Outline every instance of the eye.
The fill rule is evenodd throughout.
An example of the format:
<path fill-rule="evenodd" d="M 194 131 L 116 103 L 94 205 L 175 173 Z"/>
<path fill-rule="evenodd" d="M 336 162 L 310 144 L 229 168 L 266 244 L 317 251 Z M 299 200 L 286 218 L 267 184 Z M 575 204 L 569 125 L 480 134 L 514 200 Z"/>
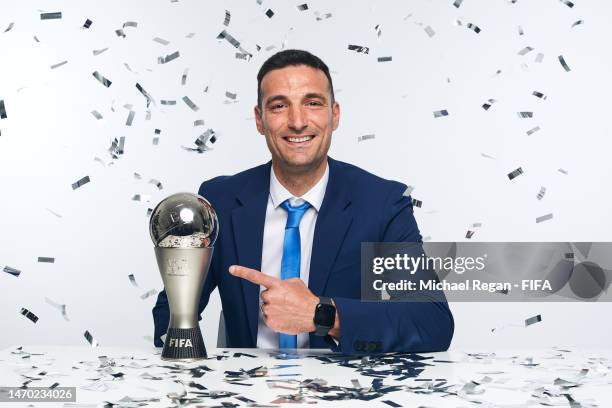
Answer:
<path fill-rule="evenodd" d="M 277 103 L 269 106 L 269 109 L 273 111 L 278 111 L 286 107 L 286 105 L 281 103 Z"/>
<path fill-rule="evenodd" d="M 306 104 L 306 105 L 311 106 L 323 106 L 323 104 L 319 101 L 308 101 Z"/>

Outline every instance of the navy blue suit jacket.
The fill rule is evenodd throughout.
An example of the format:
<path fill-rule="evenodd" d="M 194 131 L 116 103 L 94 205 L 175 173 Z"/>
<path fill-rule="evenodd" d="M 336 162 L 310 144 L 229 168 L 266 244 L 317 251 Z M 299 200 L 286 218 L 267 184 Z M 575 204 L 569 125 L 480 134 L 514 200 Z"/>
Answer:
<path fill-rule="evenodd" d="M 360 300 L 361 291 L 360 252 L 362 242 L 420 242 L 421 238 L 413 213 L 411 198 L 403 195 L 406 189 L 404 184 L 380 178 L 352 165 L 329 158 L 329 178 L 323 202 L 317 217 L 313 241 L 308 287 L 315 295 L 333 297 L 338 310 L 341 334 L 338 347 L 329 338 L 310 335 L 310 348 L 326 348 L 347 353 L 402 351 L 438 351 L 447 349 L 453 336 L 454 324 L 452 314 L 442 293 L 441 301 L 419 302 L 364 302 Z M 221 176 L 202 183 L 198 193 L 209 201 L 217 212 L 220 227 L 208 275 L 205 281 L 199 309 L 200 315 L 208 302 L 210 293 L 218 286 L 226 325 L 227 347 L 256 348 L 259 307 L 259 286 L 229 274 L 228 267 L 234 264 L 261 270 L 263 236 L 271 167 L 268 163 L 231 176 Z M 169 320 L 169 309 L 165 291 L 159 294 L 153 313 L 155 328 L 155 345 L 162 346 L 160 336 L 166 332 Z"/>

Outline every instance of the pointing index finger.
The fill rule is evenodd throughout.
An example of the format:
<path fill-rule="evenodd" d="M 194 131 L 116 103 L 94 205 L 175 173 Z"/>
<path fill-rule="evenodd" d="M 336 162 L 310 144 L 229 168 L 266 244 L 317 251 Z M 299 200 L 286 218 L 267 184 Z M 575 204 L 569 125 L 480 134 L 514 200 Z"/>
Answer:
<path fill-rule="evenodd" d="M 263 287 L 269 288 L 273 286 L 280 281 L 278 279 L 267 275 L 257 270 L 236 265 L 232 265 L 229 269 L 229 273 L 237 277 L 245 279 L 255 284 L 265 286 Z"/>

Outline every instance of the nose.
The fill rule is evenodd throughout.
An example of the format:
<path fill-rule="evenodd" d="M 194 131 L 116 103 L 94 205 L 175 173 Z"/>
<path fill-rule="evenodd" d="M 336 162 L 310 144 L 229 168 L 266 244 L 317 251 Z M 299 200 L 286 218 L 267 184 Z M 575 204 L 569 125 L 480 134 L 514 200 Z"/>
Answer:
<path fill-rule="evenodd" d="M 301 106 L 294 106 L 289 109 L 288 122 L 288 126 L 292 131 L 296 132 L 300 132 L 304 130 L 307 125 L 307 121 L 304 113 Z"/>

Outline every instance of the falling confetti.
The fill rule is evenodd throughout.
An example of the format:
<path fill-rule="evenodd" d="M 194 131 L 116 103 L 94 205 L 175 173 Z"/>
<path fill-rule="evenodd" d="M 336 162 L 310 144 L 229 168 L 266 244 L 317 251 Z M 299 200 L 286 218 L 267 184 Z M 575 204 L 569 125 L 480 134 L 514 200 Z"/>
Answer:
<path fill-rule="evenodd" d="M 358 137 L 358 142 L 360 142 L 368 140 L 375 139 L 375 134 L 367 134 Z"/>
<path fill-rule="evenodd" d="M 62 18 L 62 12 L 51 12 L 47 13 L 42 13 L 40 14 L 40 18 L 41 20 L 60 19 Z"/>
<path fill-rule="evenodd" d="M 536 218 L 536 223 L 540 223 L 551 219 L 553 218 L 553 214 L 551 213 L 540 216 Z"/>
<path fill-rule="evenodd" d="M 156 37 L 152 40 L 160 44 L 165 46 L 169 45 L 170 42 L 166 40 L 159 37 Z"/>
<path fill-rule="evenodd" d="M 106 48 L 95 50 L 93 50 L 93 55 L 96 56 L 101 54 L 109 49 L 107 46 Z"/>
<path fill-rule="evenodd" d="M 420 208 L 422 207 L 422 201 L 417 199 L 414 199 L 413 197 L 412 202 L 413 206 Z"/>
<path fill-rule="evenodd" d="M 518 117 L 521 118 L 533 118 L 534 115 L 533 112 L 527 111 L 523 111 L 521 112 L 517 112 Z"/>
<path fill-rule="evenodd" d="M 180 55 L 179 51 L 175 51 L 174 53 L 169 54 L 164 57 L 158 57 L 157 61 L 159 65 L 160 64 L 165 64 L 173 60 L 177 59 Z"/>
<path fill-rule="evenodd" d="M 7 114 L 5 106 L 5 104 L 4 100 L 0 99 L 0 119 L 5 119 L 7 118 Z"/>
<path fill-rule="evenodd" d="M 526 132 L 527 135 L 529 136 L 536 132 L 540 130 L 540 127 L 538 126 L 536 126 Z"/>
<path fill-rule="evenodd" d="M 5 33 L 11 30 L 14 26 L 14 22 L 10 22 L 8 26 L 4 31 Z"/>
<path fill-rule="evenodd" d="M 308 10 L 309 7 L 308 6 L 305 2 L 304 4 L 298 5 L 297 8 L 299 11 L 304 11 Z"/>
<path fill-rule="evenodd" d="M 225 16 L 224 20 L 223 25 L 227 27 L 227 25 L 228 27 L 230 22 L 231 16 L 231 15 L 230 11 L 226 10 L 225 11 Z"/>
<path fill-rule="evenodd" d="M 536 197 L 537 197 L 538 200 L 542 200 L 543 199 L 546 192 L 546 187 L 542 186 L 541 186 L 539 191 Z"/>
<path fill-rule="evenodd" d="M 483 104 L 482 107 L 484 110 L 488 110 L 493 104 L 497 102 L 495 99 L 488 99 L 488 101 Z"/>
<path fill-rule="evenodd" d="M 569 66 L 567 64 L 563 56 L 561 55 L 559 55 L 558 58 L 560 63 L 566 72 L 570 72 L 571 70 Z"/>
<path fill-rule="evenodd" d="M 531 325 L 542 321 L 541 315 L 536 315 L 525 320 L 525 327 L 529 326 Z"/>
<path fill-rule="evenodd" d="M 93 23 L 90 19 L 86 19 L 86 20 L 82 27 L 86 29 L 90 28 L 91 24 Z"/>
<path fill-rule="evenodd" d="M 429 25 L 423 28 L 426 33 L 430 38 L 434 36 L 435 35 L 435 31 Z"/>
<path fill-rule="evenodd" d="M 548 99 L 546 95 L 542 93 L 537 91 L 533 91 L 532 95 L 544 100 Z"/>
<path fill-rule="evenodd" d="M 433 112 L 434 118 L 445 117 L 443 116 L 448 116 L 449 114 L 447 110 L 438 110 Z"/>
<path fill-rule="evenodd" d="M 112 82 L 103 76 L 97 71 L 94 71 L 92 75 L 101 83 L 107 88 L 111 86 Z"/>
<path fill-rule="evenodd" d="M 89 176 L 85 176 L 76 182 L 72 184 L 72 189 L 74 190 L 90 182 L 90 180 Z"/>
<path fill-rule="evenodd" d="M 455 0 L 453 4 L 456 8 L 459 8 L 463 1 L 464 0 Z"/>
<path fill-rule="evenodd" d="M 98 347 L 99 343 L 96 340 L 87 329 L 84 333 L 84 336 L 88 342 L 92 347 Z"/>
<path fill-rule="evenodd" d="M 583 20 L 578 20 L 574 22 L 571 26 L 572 29 L 574 27 L 580 25 L 584 23 Z"/>
<path fill-rule="evenodd" d="M 568 175 L 568 171 L 562 168 L 559 168 L 558 171 L 559 172 L 563 174 Z"/>
<path fill-rule="evenodd" d="M 362 46 L 356 45 L 348 45 L 348 50 L 354 51 L 358 53 L 369 54 L 369 47 Z"/>
<path fill-rule="evenodd" d="M 519 55 L 523 56 L 530 52 L 534 50 L 535 49 L 529 46 L 526 46 L 518 52 L 518 56 Z"/>
<path fill-rule="evenodd" d="M 266 13 L 265 11 L 265 15 L 269 18 L 272 18 L 273 17 L 275 13 L 270 9 L 267 9 Z"/>
<path fill-rule="evenodd" d="M 507 175 L 510 181 L 511 180 L 512 180 L 522 174 L 523 174 L 523 171 L 521 167 L 520 167 L 515 170 L 511 172 L 508 174 Z"/>
<path fill-rule="evenodd" d="M 387 62 L 392 61 L 392 56 L 387 56 L 385 57 L 378 57 L 377 61 L 380 62 Z"/>
<path fill-rule="evenodd" d="M 182 99 L 188 107 L 192 109 L 194 111 L 198 111 L 199 109 L 199 107 L 194 103 L 186 96 L 185 95 Z"/>
<path fill-rule="evenodd" d="M 39 318 L 33 313 L 27 309 L 25 308 L 21 308 L 20 313 L 34 323 L 38 323 L 37 322 Z"/>
<path fill-rule="evenodd" d="M 559 0 L 560 2 L 564 4 L 570 8 L 573 8 L 574 4 L 574 3 L 568 0 Z"/>
<path fill-rule="evenodd" d="M 3 271 L 7 273 L 16 277 L 20 277 L 19 276 L 21 273 L 21 271 L 17 269 L 13 268 L 9 266 L 5 266 L 3 269 Z"/>
<path fill-rule="evenodd" d="M 53 263 L 55 262 L 55 258 L 51 257 L 38 257 L 38 262 L 41 263 Z"/>

